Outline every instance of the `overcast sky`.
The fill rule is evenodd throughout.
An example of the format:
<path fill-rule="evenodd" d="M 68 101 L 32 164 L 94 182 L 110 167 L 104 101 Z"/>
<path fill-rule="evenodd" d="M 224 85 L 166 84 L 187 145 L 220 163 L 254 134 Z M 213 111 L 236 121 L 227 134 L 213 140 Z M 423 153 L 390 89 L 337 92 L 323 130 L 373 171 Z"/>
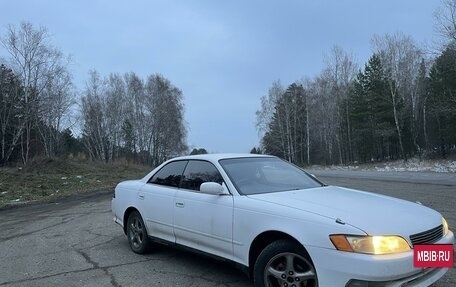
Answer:
<path fill-rule="evenodd" d="M 370 40 L 374 34 L 394 33 L 399 31 L 410 35 L 420 44 L 428 44 L 437 38 L 433 24 L 433 13 L 439 5 L 440 0 L 339 0 L 313 1 L 309 0 L 267 1 L 230 0 L 216 1 L 93 0 L 64 1 L 60 0 L 0 0 L 0 27 L 2 36 L 8 23 L 16 25 L 25 20 L 37 26 L 45 26 L 52 35 L 54 45 L 73 58 L 72 70 L 76 86 L 82 91 L 90 69 L 95 69 L 104 75 L 114 72 L 123 73 L 133 71 L 143 77 L 155 73 L 162 74 L 183 91 L 185 102 L 185 116 L 188 128 L 188 142 L 191 147 L 203 147 L 212 152 L 247 152 L 260 141 L 255 126 L 255 111 L 259 108 L 261 96 L 266 94 L 273 81 L 280 79 L 285 86 L 303 78 L 316 76 L 324 66 L 324 57 L 335 44 L 354 54 L 360 65 L 364 65 L 371 53 Z M 5 52 L 0 49 L 0 56 L 5 56 Z"/>

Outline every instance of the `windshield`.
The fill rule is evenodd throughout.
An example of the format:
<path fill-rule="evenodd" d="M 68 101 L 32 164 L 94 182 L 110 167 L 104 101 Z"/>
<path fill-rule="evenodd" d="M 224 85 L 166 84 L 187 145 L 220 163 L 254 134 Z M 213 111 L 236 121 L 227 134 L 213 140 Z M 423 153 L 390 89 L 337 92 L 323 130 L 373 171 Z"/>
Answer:
<path fill-rule="evenodd" d="M 268 157 L 254 157 L 250 158 L 242 158 L 224 159 L 219 161 L 221 165 L 230 178 L 233 183 L 240 194 L 247 195 L 276 192 L 320 187 L 323 185 L 299 168 L 285 161 L 278 158 Z"/>

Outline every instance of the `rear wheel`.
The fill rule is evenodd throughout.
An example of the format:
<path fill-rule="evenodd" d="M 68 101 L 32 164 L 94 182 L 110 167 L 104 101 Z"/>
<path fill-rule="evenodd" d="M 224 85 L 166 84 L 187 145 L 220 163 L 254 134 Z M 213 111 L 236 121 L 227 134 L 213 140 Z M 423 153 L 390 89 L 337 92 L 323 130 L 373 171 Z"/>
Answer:
<path fill-rule="evenodd" d="M 127 227 L 127 235 L 129 244 L 132 251 L 139 254 L 143 254 L 149 251 L 150 243 L 147 233 L 147 231 L 142 218 L 138 211 L 134 211 L 128 216 Z"/>
<path fill-rule="evenodd" d="M 304 249 L 299 245 L 291 241 L 285 240 L 279 240 L 270 244 L 261 252 L 256 261 L 254 268 L 254 282 L 256 287 L 317 287 L 318 285 L 317 275 L 313 264 Z"/>

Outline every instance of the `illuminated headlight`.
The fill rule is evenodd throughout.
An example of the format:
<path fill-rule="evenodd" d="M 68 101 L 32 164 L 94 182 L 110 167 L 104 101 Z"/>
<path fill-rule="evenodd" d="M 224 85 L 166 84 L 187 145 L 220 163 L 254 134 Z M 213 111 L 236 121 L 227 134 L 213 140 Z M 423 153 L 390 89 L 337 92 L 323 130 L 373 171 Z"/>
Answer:
<path fill-rule="evenodd" d="M 330 235 L 330 239 L 333 244 L 338 250 L 343 251 L 359 253 L 372 254 L 378 255 L 383 254 L 387 254 L 403 252 L 410 250 L 410 247 L 406 240 L 401 237 L 397 236 L 362 236 L 340 235 Z"/>
<path fill-rule="evenodd" d="M 448 234 L 447 233 L 449 232 L 449 229 L 447 221 L 446 222 L 445 218 L 442 217 L 443 233 L 444 236 Z"/>

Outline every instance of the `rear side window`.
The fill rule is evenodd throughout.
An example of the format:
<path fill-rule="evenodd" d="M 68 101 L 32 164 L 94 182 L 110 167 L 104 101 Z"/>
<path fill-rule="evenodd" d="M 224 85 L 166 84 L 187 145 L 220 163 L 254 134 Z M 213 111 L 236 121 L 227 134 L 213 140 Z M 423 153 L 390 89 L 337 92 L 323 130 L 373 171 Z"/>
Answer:
<path fill-rule="evenodd" d="M 223 178 L 213 164 L 205 161 L 201 161 L 191 160 L 188 164 L 185 170 L 184 175 L 181 186 L 181 188 L 199 191 L 202 183 L 207 182 L 216 182 L 222 184 L 223 182 Z"/>
<path fill-rule="evenodd" d="M 166 165 L 157 172 L 149 181 L 149 183 L 173 187 L 178 187 L 181 179 L 182 178 L 182 174 L 187 163 L 187 161 L 174 161 L 176 162 L 171 162 Z"/>

